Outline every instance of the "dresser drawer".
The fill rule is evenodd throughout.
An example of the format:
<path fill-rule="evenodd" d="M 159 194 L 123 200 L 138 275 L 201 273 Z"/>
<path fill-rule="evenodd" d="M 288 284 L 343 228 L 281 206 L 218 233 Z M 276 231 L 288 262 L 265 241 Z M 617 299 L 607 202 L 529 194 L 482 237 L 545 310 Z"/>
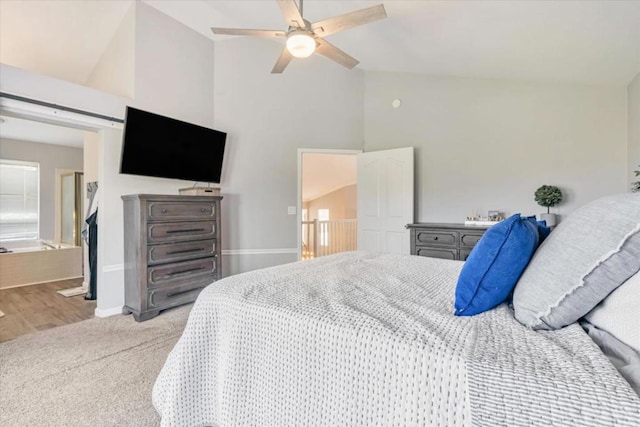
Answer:
<path fill-rule="evenodd" d="M 214 238 L 216 234 L 215 225 L 215 221 L 196 221 L 192 222 L 160 223 L 148 224 L 148 242 L 152 243 L 182 240 L 204 240 Z"/>
<path fill-rule="evenodd" d="M 437 230 L 435 231 L 422 231 L 418 230 L 415 237 L 416 245 L 427 245 L 431 246 L 435 245 L 440 246 L 457 246 L 456 242 L 457 242 L 458 235 L 456 231 Z"/>
<path fill-rule="evenodd" d="M 473 248 L 478 241 L 482 238 L 483 232 L 464 232 L 464 231 L 460 233 L 460 246 L 463 247 Z"/>
<path fill-rule="evenodd" d="M 216 241 L 212 239 L 208 240 L 203 240 L 164 244 L 151 245 L 147 247 L 147 257 L 149 265 L 154 265 L 160 263 L 174 262 L 196 258 L 211 257 L 216 254 Z"/>
<path fill-rule="evenodd" d="M 212 283 L 215 279 L 214 275 L 215 271 L 215 258 L 211 257 L 196 260 L 153 266 L 147 268 L 148 284 L 149 287 L 167 287 L 199 281 L 208 280 Z M 210 275 L 210 280 L 206 277 Z"/>
<path fill-rule="evenodd" d="M 169 288 L 155 289 L 149 291 L 147 300 L 148 302 L 149 309 L 154 309 L 159 308 L 164 309 L 170 307 L 177 306 L 195 301 L 200 293 L 208 284 L 199 284 L 195 286 L 181 286 Z"/>
<path fill-rule="evenodd" d="M 206 219 L 210 219 L 214 218 L 216 214 L 215 209 L 215 204 L 212 202 L 183 203 L 177 202 L 149 202 L 147 214 L 149 220 L 155 220 Z"/>
<path fill-rule="evenodd" d="M 437 258 L 453 260 L 458 260 L 458 249 L 450 249 L 442 248 L 442 249 L 430 247 L 416 247 L 416 255 L 420 256 Z"/>

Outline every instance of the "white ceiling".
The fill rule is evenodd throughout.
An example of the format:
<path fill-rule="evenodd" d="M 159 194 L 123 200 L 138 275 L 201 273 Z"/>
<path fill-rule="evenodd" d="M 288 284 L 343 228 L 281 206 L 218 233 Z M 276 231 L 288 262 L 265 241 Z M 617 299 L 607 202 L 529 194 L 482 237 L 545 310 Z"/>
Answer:
<path fill-rule="evenodd" d="M 303 153 L 302 170 L 302 199 L 304 202 L 313 200 L 348 185 L 356 184 L 357 180 L 357 155 L 353 154 L 335 154 L 313 153 Z"/>
<path fill-rule="evenodd" d="M 0 0 L 0 62 L 43 74 L 84 85 L 115 33 L 131 4 L 131 0 L 89 1 L 31 0 Z"/>
<path fill-rule="evenodd" d="M 387 19 L 329 36 L 328 40 L 361 61 L 359 69 L 420 73 L 469 77 L 561 81 L 595 84 L 627 85 L 640 69 L 640 1 L 523 1 L 329 0 L 305 0 L 303 16 L 311 22 L 384 2 L 388 15 Z M 0 5 L 0 62 L 84 84 L 120 24 L 133 0 L 87 1 L 37 0 L 1 0 Z M 275 0 L 144 0 L 149 4 L 213 40 L 224 40 L 210 32 L 210 26 L 273 29 L 286 29 Z"/>
<path fill-rule="evenodd" d="M 0 116 L 0 138 L 32 142 L 53 144 L 79 148 L 83 148 L 83 138 L 84 132 L 81 130 L 44 123 L 27 120 L 13 117 Z"/>

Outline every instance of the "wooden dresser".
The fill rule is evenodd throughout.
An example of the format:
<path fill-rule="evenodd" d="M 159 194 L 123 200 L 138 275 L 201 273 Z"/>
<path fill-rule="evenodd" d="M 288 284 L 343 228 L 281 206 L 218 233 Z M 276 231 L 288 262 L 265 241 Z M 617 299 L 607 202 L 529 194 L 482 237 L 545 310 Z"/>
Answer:
<path fill-rule="evenodd" d="M 222 197 L 135 194 L 122 196 L 124 203 L 124 245 L 125 299 L 124 314 L 132 313 L 136 321 L 144 321 L 156 316 L 162 310 L 194 301 L 202 289 L 221 277 L 220 234 L 220 204 Z"/>
<path fill-rule="evenodd" d="M 472 249 L 482 236 L 488 227 L 478 226 L 465 226 L 464 224 L 446 223 L 416 223 L 405 226 L 410 230 L 411 249 L 411 254 L 415 255 L 455 260 L 466 260 Z"/>

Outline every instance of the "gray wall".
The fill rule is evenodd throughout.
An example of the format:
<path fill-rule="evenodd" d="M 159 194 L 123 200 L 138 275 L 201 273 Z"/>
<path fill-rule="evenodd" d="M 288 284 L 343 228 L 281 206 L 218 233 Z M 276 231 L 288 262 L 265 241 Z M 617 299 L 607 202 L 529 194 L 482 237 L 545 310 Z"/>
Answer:
<path fill-rule="evenodd" d="M 629 85 L 627 89 L 628 107 L 628 147 L 627 151 L 628 169 L 628 176 L 629 182 L 639 181 L 640 177 L 635 177 L 633 171 L 640 170 L 640 73 L 638 73 Z"/>
<path fill-rule="evenodd" d="M 204 126 L 213 127 L 214 115 L 214 66 L 214 42 L 155 9 L 141 2 L 136 2 L 135 51 L 135 90 L 134 105 L 147 110 Z"/>
<path fill-rule="evenodd" d="M 79 148 L 7 139 L 0 139 L 0 158 L 6 159 L 36 162 L 40 163 L 40 239 L 54 240 L 55 236 L 56 200 L 56 190 L 55 185 L 56 169 L 63 169 L 83 171 L 83 150 Z"/>
<path fill-rule="evenodd" d="M 229 133 L 222 183 L 223 236 L 225 274 L 233 274 L 260 266 L 272 265 L 297 259 L 297 232 L 296 215 L 287 215 L 287 207 L 297 205 L 297 148 L 324 148 L 357 149 L 362 148 L 364 84 L 363 73 L 357 70 L 350 71 L 319 56 L 304 61 L 294 60 L 282 75 L 274 75 L 269 73 L 283 46 L 270 40 L 250 38 L 236 38 L 216 44 L 215 65 L 215 127 Z"/>
<path fill-rule="evenodd" d="M 601 196 L 625 191 L 627 179 L 626 91 L 625 87 L 604 87 L 568 84 L 516 82 L 500 80 L 435 77 L 413 74 L 371 72 L 365 74 L 365 152 L 407 146 L 416 146 L 416 221 L 461 222 L 474 211 L 486 215 L 487 210 L 499 210 L 506 213 L 539 214 L 545 210 L 534 202 L 534 191 L 542 184 L 558 185 L 564 191 L 566 201 L 553 210 L 563 216 L 585 203 Z M 398 97 L 403 101 L 400 109 L 392 109 L 391 101 Z"/>

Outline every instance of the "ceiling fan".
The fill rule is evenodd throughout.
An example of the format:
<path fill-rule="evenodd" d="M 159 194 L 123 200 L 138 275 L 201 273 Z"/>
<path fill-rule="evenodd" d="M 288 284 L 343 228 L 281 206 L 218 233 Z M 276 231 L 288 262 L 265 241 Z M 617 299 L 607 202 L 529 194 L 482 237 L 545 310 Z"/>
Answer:
<path fill-rule="evenodd" d="M 221 28 L 211 28 L 214 34 L 235 35 L 243 35 L 263 37 L 273 37 L 286 38 L 286 44 L 271 73 L 282 73 L 293 58 L 305 58 L 316 52 L 350 69 L 356 66 L 360 62 L 326 40 L 322 37 L 381 19 L 386 18 L 386 12 L 382 4 L 329 18 L 312 23 L 302 17 L 303 0 L 299 0 L 299 8 L 295 0 L 276 0 L 289 27 L 285 31 L 275 30 L 241 29 Z"/>

